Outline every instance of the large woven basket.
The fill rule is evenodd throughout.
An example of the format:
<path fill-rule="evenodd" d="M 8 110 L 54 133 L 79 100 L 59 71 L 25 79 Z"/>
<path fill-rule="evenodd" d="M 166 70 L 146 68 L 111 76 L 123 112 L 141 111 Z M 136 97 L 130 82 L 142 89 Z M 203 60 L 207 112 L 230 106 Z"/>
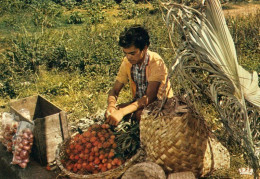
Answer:
<path fill-rule="evenodd" d="M 145 151 L 147 156 L 147 160 L 159 164 L 168 173 L 190 171 L 194 173 L 196 177 L 204 176 L 215 170 L 222 168 L 228 168 L 230 165 L 230 157 L 227 149 L 216 140 L 209 131 L 204 121 L 193 116 L 193 112 L 189 109 L 184 101 L 176 97 L 167 100 L 160 111 L 161 101 L 157 101 L 148 106 L 144 111 L 140 123 L 140 136 L 141 144 Z"/>
<path fill-rule="evenodd" d="M 58 147 L 56 151 L 56 161 L 58 166 L 61 170 L 61 174 L 59 175 L 66 176 L 67 176 L 72 179 L 94 179 L 101 178 L 114 179 L 118 178 L 131 166 L 136 163 L 136 162 L 142 154 L 143 156 L 143 152 L 141 149 L 137 151 L 137 152 L 134 156 L 129 159 L 124 163 L 118 167 L 114 169 L 109 170 L 105 172 L 101 172 L 96 174 L 92 174 L 86 175 L 77 174 L 67 170 L 63 165 L 61 161 L 62 160 L 65 158 L 65 154 L 66 148 L 70 141 L 70 138 L 66 140 L 58 145 Z"/>
<path fill-rule="evenodd" d="M 123 175 L 121 179 L 166 179 L 166 176 L 164 170 L 159 165 L 152 162 L 143 162 L 136 164 L 130 167 Z"/>

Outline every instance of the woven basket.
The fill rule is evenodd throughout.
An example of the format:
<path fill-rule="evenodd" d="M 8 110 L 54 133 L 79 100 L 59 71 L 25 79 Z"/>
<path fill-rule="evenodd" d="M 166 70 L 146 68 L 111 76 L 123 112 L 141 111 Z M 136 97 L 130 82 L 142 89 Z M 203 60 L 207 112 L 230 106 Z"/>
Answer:
<path fill-rule="evenodd" d="M 176 173 L 173 173 L 168 175 L 167 179 L 195 179 L 195 177 L 193 173 L 191 172 L 180 172 Z"/>
<path fill-rule="evenodd" d="M 159 165 L 152 162 L 143 162 L 136 164 L 132 166 L 128 169 L 127 170 L 122 177 L 122 179 L 166 179 L 166 176 L 164 170 Z"/>
<path fill-rule="evenodd" d="M 132 157 L 126 161 L 126 162 L 114 169 L 109 170 L 105 172 L 101 172 L 96 174 L 83 175 L 74 173 L 66 169 L 61 162 L 61 160 L 65 158 L 65 155 L 66 147 L 69 143 L 70 142 L 70 138 L 66 140 L 58 145 L 58 147 L 56 151 L 56 161 L 59 168 L 61 169 L 62 173 L 61 175 L 67 176 L 72 179 L 93 179 L 102 178 L 115 179 L 120 177 L 130 166 L 134 164 L 143 153 L 143 152 L 141 149 L 137 151 L 137 153 Z"/>
<path fill-rule="evenodd" d="M 203 163 L 202 174 L 200 175 L 204 176 L 208 175 L 216 170 L 221 169 L 226 169 L 230 168 L 230 155 L 228 151 L 217 139 L 212 133 L 209 133 L 208 141 L 207 142 L 207 147 L 204 156 Z"/>
<path fill-rule="evenodd" d="M 229 167 L 229 155 L 227 150 L 215 139 L 210 139 L 211 135 L 206 126 L 204 121 L 193 116 L 193 114 L 187 106 L 184 101 L 176 97 L 167 100 L 160 112 L 161 101 L 157 101 L 148 106 L 144 111 L 140 123 L 140 136 L 141 144 L 145 151 L 147 156 L 147 160 L 159 164 L 168 173 L 190 171 L 194 173 L 196 177 L 204 176 L 217 169 L 224 167 Z M 216 158 L 223 161 L 223 164 L 213 162 Z M 219 150 L 212 149 L 216 147 L 221 149 Z M 216 143 L 219 145 L 211 145 Z M 215 154 L 211 151 L 217 152 Z"/>

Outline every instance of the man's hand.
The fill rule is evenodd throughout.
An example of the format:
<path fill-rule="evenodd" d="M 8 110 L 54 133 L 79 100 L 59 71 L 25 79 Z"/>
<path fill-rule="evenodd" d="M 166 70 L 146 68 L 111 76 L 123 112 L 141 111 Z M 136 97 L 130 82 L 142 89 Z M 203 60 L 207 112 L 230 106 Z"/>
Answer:
<path fill-rule="evenodd" d="M 105 114 L 105 118 L 108 119 L 110 115 L 111 114 L 118 109 L 114 106 L 108 106 L 106 111 Z"/>
<path fill-rule="evenodd" d="M 118 82 L 120 81 L 116 81 L 113 87 L 109 92 L 108 99 L 107 101 L 108 105 L 107 109 L 105 113 L 105 118 L 108 119 L 110 114 L 111 114 L 118 109 L 116 106 L 117 98 L 119 94 L 119 93 L 123 87 L 124 85 L 125 84 Z"/>
<path fill-rule="evenodd" d="M 121 121 L 124 116 L 123 112 L 120 110 L 115 110 L 114 112 L 109 115 L 106 121 L 108 123 L 111 125 L 117 126 L 120 121 Z"/>

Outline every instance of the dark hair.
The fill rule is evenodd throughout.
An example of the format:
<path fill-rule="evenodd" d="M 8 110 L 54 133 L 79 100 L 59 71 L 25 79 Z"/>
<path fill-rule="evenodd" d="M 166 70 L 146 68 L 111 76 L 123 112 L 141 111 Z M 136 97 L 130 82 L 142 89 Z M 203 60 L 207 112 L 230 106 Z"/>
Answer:
<path fill-rule="evenodd" d="M 141 50 L 143 50 L 146 45 L 149 46 L 150 44 L 149 38 L 148 31 L 140 25 L 134 25 L 128 28 L 124 28 L 126 29 L 120 34 L 119 39 L 119 46 L 123 47 L 124 48 L 128 48 L 132 46 L 133 45 Z"/>

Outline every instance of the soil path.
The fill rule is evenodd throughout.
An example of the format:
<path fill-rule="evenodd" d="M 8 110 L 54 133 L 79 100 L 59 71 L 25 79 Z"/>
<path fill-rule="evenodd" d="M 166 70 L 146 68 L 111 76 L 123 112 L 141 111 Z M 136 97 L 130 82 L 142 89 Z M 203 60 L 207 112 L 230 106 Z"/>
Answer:
<path fill-rule="evenodd" d="M 254 4 L 250 3 L 248 4 L 243 4 L 239 5 L 233 4 L 228 5 L 229 8 L 230 6 L 230 9 L 224 9 L 223 11 L 226 17 L 227 16 L 242 16 L 252 14 L 256 14 L 259 10 L 260 12 L 260 4 Z"/>

